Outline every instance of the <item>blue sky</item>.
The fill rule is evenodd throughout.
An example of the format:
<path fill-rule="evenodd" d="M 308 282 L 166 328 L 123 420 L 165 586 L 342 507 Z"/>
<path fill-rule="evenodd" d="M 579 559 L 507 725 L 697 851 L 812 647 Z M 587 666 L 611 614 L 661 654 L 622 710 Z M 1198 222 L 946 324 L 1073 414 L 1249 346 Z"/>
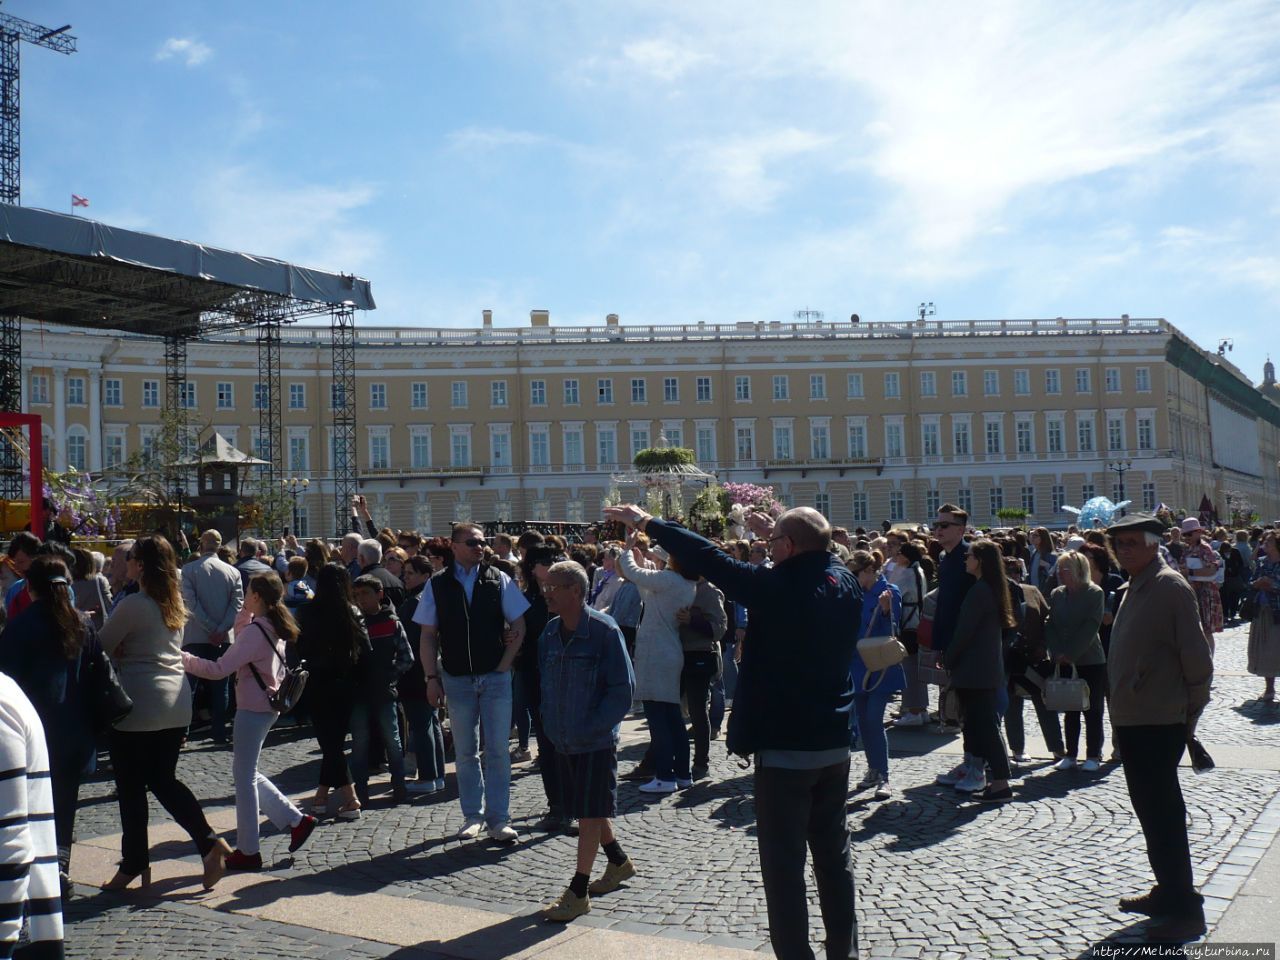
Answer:
<path fill-rule="evenodd" d="M 67 210 L 72 191 L 91 198 L 89 214 L 103 221 L 368 276 L 380 307 L 368 320 L 385 325 L 474 326 L 487 306 L 501 325 L 527 324 L 530 308 L 549 308 L 554 323 L 599 323 L 612 311 L 631 324 L 787 319 L 802 306 L 866 320 L 906 320 L 921 300 L 936 302 L 938 319 L 1065 316 L 1164 316 L 1207 346 L 1233 337 L 1233 359 L 1256 379 L 1274 340 L 1280 285 L 1280 6 L 1270 0 L 1201 3 L 905 2 L 497 2 L 93 2 L 89 0 L 8 0 L 6 13 L 74 28 L 81 50 L 71 58 L 23 47 L 24 204 Z"/>

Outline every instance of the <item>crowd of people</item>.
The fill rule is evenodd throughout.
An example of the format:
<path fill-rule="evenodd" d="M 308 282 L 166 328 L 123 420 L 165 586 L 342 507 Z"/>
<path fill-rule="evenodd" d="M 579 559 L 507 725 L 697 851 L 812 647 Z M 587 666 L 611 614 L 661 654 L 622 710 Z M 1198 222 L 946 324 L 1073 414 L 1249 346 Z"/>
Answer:
<path fill-rule="evenodd" d="M 727 724 L 727 752 L 753 761 L 758 840 L 773 946 L 779 958 L 810 957 L 804 867 L 810 847 L 832 957 L 856 948 L 847 798 L 865 790 L 879 803 L 894 798 L 887 729 L 960 734 L 964 757 L 936 782 L 981 805 L 1012 801 L 1016 769 L 1027 761 L 1024 711 L 1029 700 L 1057 771 L 1093 771 L 1119 760 L 1147 841 L 1156 887 L 1121 907 L 1158 918 L 1157 936 L 1194 936 L 1204 917 L 1194 885 L 1176 767 L 1209 695 L 1215 634 L 1237 617 L 1251 620 L 1247 669 L 1266 681 L 1261 700 L 1273 703 L 1280 666 L 1280 545 L 1276 529 L 1210 530 L 1193 517 L 1167 531 L 1158 519 L 1135 514 L 1104 530 L 975 531 L 961 508 L 946 503 L 931 525 L 844 530 L 810 509 L 747 516 L 750 537 L 712 540 L 632 506 L 614 507 L 579 543 L 534 531 L 488 539 L 479 525 L 457 522 L 443 538 L 376 528 L 361 498 L 355 498 L 352 530 L 338 542 L 241 539 L 235 552 L 210 528 L 191 551 L 158 533 L 119 543 L 111 556 L 19 533 L 4 557 L 0 719 L 0 932 L 11 947 L 23 920 L 3 906 L 22 903 L 34 942 L 60 940 L 59 900 L 66 895 L 80 779 L 108 757 L 121 813 L 121 860 L 107 890 L 149 883 L 148 792 L 185 829 L 203 862 L 203 885 L 212 889 L 227 870 L 261 870 L 259 827 L 263 813 L 298 851 L 323 819 L 354 821 L 371 802 L 372 772 L 386 766 L 391 805 L 444 796 L 450 744 L 462 817 L 457 839 L 518 843 L 510 811 L 512 764 L 536 764 L 547 806 L 537 829 L 578 836 L 573 879 L 545 915 L 567 922 L 638 873 L 614 832 L 619 779 L 634 780 L 641 796 L 671 795 L 711 776 L 711 747 Z M 207 712 L 209 742 L 232 747 L 237 827 L 234 848 L 215 832 L 176 769 L 200 702 Z M 291 706 L 286 723 L 309 723 L 321 752 L 316 792 L 299 807 L 258 768 L 266 736 Z M 618 773 L 620 725 L 635 708 L 647 722 L 648 748 L 633 769 Z M 282 705 L 279 694 L 300 666 L 307 674 L 301 703 Z M 865 754 L 866 776 L 850 784 L 850 751 Z M 888 664 L 868 659 L 888 641 L 902 646 Z M 606 870 L 590 879 L 600 850 Z"/>

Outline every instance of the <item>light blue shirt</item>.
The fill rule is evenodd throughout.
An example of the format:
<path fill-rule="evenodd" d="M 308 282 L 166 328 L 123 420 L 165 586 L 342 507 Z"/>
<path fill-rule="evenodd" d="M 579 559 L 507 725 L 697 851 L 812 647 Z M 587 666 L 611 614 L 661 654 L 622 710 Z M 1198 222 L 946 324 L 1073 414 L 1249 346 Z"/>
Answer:
<path fill-rule="evenodd" d="M 498 570 L 501 581 L 501 601 L 504 618 L 510 624 L 524 614 L 530 607 L 529 601 L 524 597 L 515 581 L 504 573 Z M 422 592 L 419 602 L 412 620 L 420 625 L 434 627 L 438 625 L 434 594 L 429 582 Z M 467 571 L 455 561 L 453 571 L 454 575 L 463 588 L 468 604 L 471 602 L 478 577 L 479 564 Z"/>

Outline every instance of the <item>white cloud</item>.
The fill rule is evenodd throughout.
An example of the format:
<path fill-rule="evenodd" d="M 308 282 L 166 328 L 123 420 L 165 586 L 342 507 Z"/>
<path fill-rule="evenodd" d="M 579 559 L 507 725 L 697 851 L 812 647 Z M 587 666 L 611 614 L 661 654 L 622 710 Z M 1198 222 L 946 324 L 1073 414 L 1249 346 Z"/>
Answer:
<path fill-rule="evenodd" d="M 513 147 L 528 147 L 545 145 L 551 142 L 551 138 L 535 132 L 497 127 L 481 127 L 471 126 L 451 132 L 447 135 L 446 139 L 451 148 L 459 150 L 487 151 Z"/>
<path fill-rule="evenodd" d="M 767 210 L 787 188 L 788 180 L 778 168 L 783 163 L 814 152 L 828 144 L 828 138 L 812 132 L 791 128 L 786 128 L 757 135 L 697 142 L 677 151 L 688 155 L 690 166 L 704 177 L 704 185 L 730 206 L 756 212 Z"/>
<path fill-rule="evenodd" d="M 627 43 L 622 48 L 622 56 L 627 64 L 666 83 L 677 81 L 694 68 L 712 60 L 710 56 L 685 45 L 667 39 L 653 38 Z"/>
<path fill-rule="evenodd" d="M 305 266 L 336 271 L 359 272 L 374 266 L 386 250 L 382 234 L 358 224 L 366 219 L 353 216 L 374 201 L 377 192 L 370 184 L 302 184 L 275 181 L 246 166 L 231 166 L 214 172 L 192 199 L 200 219 L 200 240 L 232 249 L 282 259 Z"/>
<path fill-rule="evenodd" d="M 211 57 L 213 53 L 212 48 L 206 44 L 193 38 L 184 38 L 170 37 L 162 44 L 155 54 L 155 60 L 160 61 L 175 59 L 182 61 L 189 68 L 199 66 Z"/>

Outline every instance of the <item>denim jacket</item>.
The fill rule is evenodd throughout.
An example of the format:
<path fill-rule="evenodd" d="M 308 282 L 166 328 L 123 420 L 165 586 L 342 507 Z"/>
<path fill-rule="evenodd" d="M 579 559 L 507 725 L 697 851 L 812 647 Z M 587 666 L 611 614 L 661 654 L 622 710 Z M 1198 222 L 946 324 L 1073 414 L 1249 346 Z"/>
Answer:
<path fill-rule="evenodd" d="M 561 640 L 559 616 L 550 619 L 538 642 L 538 661 L 541 680 L 541 714 L 544 731 L 559 753 L 580 754 L 611 748 L 618 742 L 621 722 L 630 708 L 635 684 L 634 673 L 621 631 L 611 617 L 585 606 L 577 628 L 567 643 Z"/>

